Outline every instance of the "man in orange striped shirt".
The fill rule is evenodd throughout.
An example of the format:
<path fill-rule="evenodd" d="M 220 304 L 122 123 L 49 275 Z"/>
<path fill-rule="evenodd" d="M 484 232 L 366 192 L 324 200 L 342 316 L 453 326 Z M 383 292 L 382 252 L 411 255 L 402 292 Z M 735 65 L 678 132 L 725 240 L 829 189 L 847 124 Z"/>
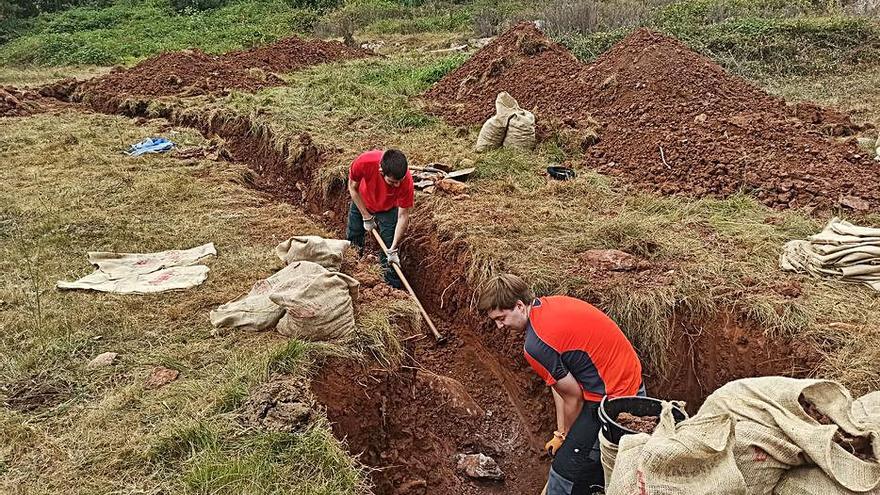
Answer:
<path fill-rule="evenodd" d="M 599 461 L 597 440 L 599 432 L 598 407 L 603 397 L 644 395 L 641 363 L 631 344 L 616 324 L 600 310 L 581 300 L 564 296 L 535 297 L 526 283 L 515 275 L 505 274 L 492 278 L 483 289 L 479 303 L 480 310 L 485 311 L 500 329 L 507 329 L 525 334 L 524 352 L 526 360 L 551 389 L 556 407 L 557 429 L 545 447 L 554 458 L 547 484 L 547 495 L 563 495 L 589 493 L 604 486 L 602 469 Z"/>

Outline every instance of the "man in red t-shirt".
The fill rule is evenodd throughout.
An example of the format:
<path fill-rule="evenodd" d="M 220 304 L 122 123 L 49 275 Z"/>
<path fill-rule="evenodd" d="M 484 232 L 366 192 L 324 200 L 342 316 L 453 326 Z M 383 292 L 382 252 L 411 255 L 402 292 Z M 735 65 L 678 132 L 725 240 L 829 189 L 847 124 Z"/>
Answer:
<path fill-rule="evenodd" d="M 400 151 L 395 149 L 367 151 L 356 158 L 351 165 L 349 175 L 348 188 L 352 201 L 348 217 L 347 238 L 362 251 L 366 233 L 378 227 L 380 235 L 388 248 L 388 256 L 381 252 L 380 257 L 388 284 L 396 288 L 402 288 L 402 283 L 390 263 L 399 264 L 398 247 L 409 223 L 411 209 L 414 203 L 414 186 L 412 176 L 409 171 L 406 156 Z"/>
<path fill-rule="evenodd" d="M 524 354 L 528 363 L 552 390 L 556 408 L 557 430 L 545 447 L 554 459 L 551 467 L 546 490 L 547 495 L 564 495 L 590 493 L 604 489 L 603 472 L 600 462 L 597 442 L 599 433 L 598 406 L 603 397 L 644 395 L 639 357 L 625 335 L 607 315 L 586 302 L 566 296 L 549 296 L 536 299 L 527 284 L 515 275 L 505 274 L 491 278 L 483 288 L 479 302 L 479 309 L 486 312 L 499 328 L 525 333 Z"/>

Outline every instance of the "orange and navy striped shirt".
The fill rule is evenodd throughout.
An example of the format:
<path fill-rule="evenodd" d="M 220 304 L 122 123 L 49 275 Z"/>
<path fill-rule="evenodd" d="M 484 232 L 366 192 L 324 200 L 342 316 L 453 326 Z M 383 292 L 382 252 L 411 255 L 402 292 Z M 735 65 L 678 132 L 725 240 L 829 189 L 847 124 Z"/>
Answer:
<path fill-rule="evenodd" d="M 537 299 L 533 302 L 526 329 L 524 352 L 527 361 L 548 385 L 552 385 L 570 373 L 582 387 L 584 400 L 598 402 L 606 395 L 614 397 L 635 395 L 642 384 L 642 370 L 640 361 L 632 345 L 617 325 L 603 312 L 586 302 L 566 296 L 551 296 Z"/>

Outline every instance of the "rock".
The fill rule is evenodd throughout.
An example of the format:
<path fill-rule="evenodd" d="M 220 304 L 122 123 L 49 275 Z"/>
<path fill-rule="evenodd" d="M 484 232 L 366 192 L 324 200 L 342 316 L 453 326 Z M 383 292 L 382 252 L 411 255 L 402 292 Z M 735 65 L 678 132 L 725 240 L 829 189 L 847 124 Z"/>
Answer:
<path fill-rule="evenodd" d="M 870 204 L 866 201 L 858 197 L 852 196 L 843 196 L 839 201 L 840 205 L 851 209 L 855 211 L 866 211 L 870 210 Z"/>
<path fill-rule="evenodd" d="M 705 123 L 708 117 L 706 113 L 701 113 L 694 118 L 694 122 L 697 123 L 701 123 L 699 124 Z"/>
<path fill-rule="evenodd" d="M 442 179 L 436 183 L 436 187 L 439 191 L 444 192 L 450 194 L 460 194 L 466 191 L 468 187 L 468 185 L 462 182 L 457 181 L 453 179 Z"/>
<path fill-rule="evenodd" d="M 451 410 L 456 412 L 461 415 L 477 418 L 484 416 L 484 410 L 472 397 L 467 391 L 462 383 L 453 378 L 437 374 L 427 371 L 419 370 L 416 375 L 416 379 L 419 384 L 427 387 L 445 399 L 447 405 Z"/>
<path fill-rule="evenodd" d="M 481 453 L 477 454 L 458 454 L 457 459 L 457 469 L 472 478 L 483 480 L 492 480 L 499 481 L 504 479 L 504 474 L 496 463 L 492 458 Z"/>
<path fill-rule="evenodd" d="M 634 255 L 619 250 L 611 249 L 596 249 L 585 251 L 581 256 L 583 260 L 595 268 L 604 271 L 617 271 L 619 272 L 632 271 L 645 268 Z"/>
<path fill-rule="evenodd" d="M 157 389 L 170 383 L 176 380 L 179 375 L 179 371 L 165 367 L 159 366 L 152 371 L 150 375 L 146 380 L 144 384 L 145 389 L 151 390 L 152 389 Z"/>
<path fill-rule="evenodd" d="M 115 360 L 118 356 L 118 354 L 114 352 L 104 352 L 96 357 L 88 363 L 87 368 L 92 369 L 109 366 L 113 364 Z"/>

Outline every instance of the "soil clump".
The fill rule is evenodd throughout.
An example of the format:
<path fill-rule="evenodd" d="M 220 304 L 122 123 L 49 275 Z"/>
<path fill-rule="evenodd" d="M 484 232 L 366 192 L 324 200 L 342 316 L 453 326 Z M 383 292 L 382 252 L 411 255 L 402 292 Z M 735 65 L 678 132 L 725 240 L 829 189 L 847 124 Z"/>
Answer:
<path fill-rule="evenodd" d="M 863 179 L 876 175 L 877 163 L 851 142 L 836 142 L 831 136 L 846 136 L 862 129 L 842 113 L 807 103 L 788 105 L 739 77 L 727 73 L 722 67 L 670 37 L 640 28 L 588 65 L 577 60 L 568 50 L 548 39 L 530 23 L 523 23 L 496 39 L 456 70 L 444 77 L 424 95 L 430 110 L 454 125 L 479 124 L 491 115 L 496 94 L 504 90 L 537 115 L 540 124 L 539 135 L 547 135 L 546 127 L 554 122 L 594 119 L 600 123 L 597 142 L 588 147 L 581 165 L 623 178 L 643 188 L 669 194 L 726 197 L 743 190 L 770 207 L 783 208 L 802 207 L 825 210 L 841 207 L 841 197 L 855 197 L 867 202 L 872 210 L 880 209 L 880 189 L 875 181 Z"/>
<path fill-rule="evenodd" d="M 653 433 L 659 422 L 659 417 L 655 416 L 637 416 L 627 412 L 620 412 L 617 416 L 615 421 L 623 427 L 633 431 L 644 433 Z"/>
<path fill-rule="evenodd" d="M 240 422 L 245 425 L 265 429 L 271 431 L 294 433 L 299 431 L 315 417 L 317 409 L 317 405 L 311 392 L 307 378 L 291 375 L 275 375 L 256 389 L 242 406 L 239 415 Z"/>

